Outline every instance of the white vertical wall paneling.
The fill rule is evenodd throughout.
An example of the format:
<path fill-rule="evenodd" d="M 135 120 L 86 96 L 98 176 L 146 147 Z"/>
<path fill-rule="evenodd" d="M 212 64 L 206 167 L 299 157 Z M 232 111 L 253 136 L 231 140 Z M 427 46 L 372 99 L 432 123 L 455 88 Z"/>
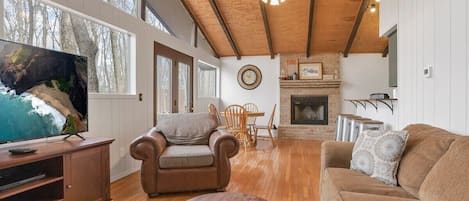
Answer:
<path fill-rule="evenodd" d="M 450 102 L 450 129 L 464 134 L 466 130 L 466 90 L 467 84 L 466 78 L 467 70 L 466 55 L 467 57 L 466 48 L 466 31 L 467 27 L 466 14 L 466 0 L 451 0 L 451 66 L 451 86 L 450 95 L 451 93 Z"/>
<path fill-rule="evenodd" d="M 399 114 L 399 127 L 401 128 L 405 126 L 406 122 L 409 122 L 408 115 L 403 115 L 408 113 L 407 109 L 408 107 L 408 102 L 407 100 L 409 96 L 408 91 L 410 90 L 406 90 L 405 86 L 407 86 L 408 74 L 409 69 L 405 67 L 408 62 L 408 54 L 409 48 L 406 46 L 409 44 L 408 41 L 407 32 L 409 31 L 408 24 L 409 22 L 405 19 L 409 19 L 408 18 L 407 14 L 410 9 L 407 8 L 408 0 L 400 0 L 399 3 L 398 26 L 398 85 L 399 97 L 398 95 L 400 105 Z"/>
<path fill-rule="evenodd" d="M 469 79 L 469 70 L 467 70 L 467 66 L 469 63 L 469 27 L 467 24 L 466 26 L 466 48 L 465 46 L 466 54 L 466 96 L 466 118 L 465 116 L 466 124 L 466 128 L 465 135 L 468 135 L 469 133 L 469 86 L 469 82 L 467 79 Z M 466 11 L 466 23 L 469 23 L 469 14 L 467 14 L 467 13 L 469 10 L 469 4 L 467 1 L 465 7 Z"/>
<path fill-rule="evenodd" d="M 434 0 L 424 0 L 422 3 L 424 4 L 419 7 L 423 7 L 423 42 L 423 46 L 422 50 L 424 54 L 423 59 L 423 66 L 429 65 L 434 66 L 434 4 L 435 4 Z M 423 122 L 426 122 L 430 124 L 434 124 L 434 79 L 423 79 L 423 102 L 420 104 L 423 105 Z"/>
<path fill-rule="evenodd" d="M 450 1 L 436 1 L 436 7 L 439 9 L 435 9 L 435 18 L 436 22 L 435 31 L 435 50 L 436 58 L 434 69 L 434 74 L 433 79 L 435 79 L 435 125 L 441 127 L 446 128 L 450 128 L 450 86 L 451 58 L 451 20 L 450 15 L 451 17 Z"/>
<path fill-rule="evenodd" d="M 434 0 L 399 0 L 398 29 L 398 68 L 399 90 L 399 124 L 400 128 L 412 123 L 425 123 L 440 127 L 462 135 L 469 133 L 469 86 L 469 72 L 467 68 L 469 61 L 469 39 L 469 14 L 469 3 L 465 0 L 450 0 L 446 1 Z M 433 65 L 432 78 L 424 78 L 422 72 L 425 65 Z"/>
<path fill-rule="evenodd" d="M 424 78 L 422 75 L 424 63 L 424 51 L 414 51 L 416 55 L 415 60 L 416 58 L 416 67 L 414 72 L 417 77 L 416 82 L 416 93 L 415 91 L 416 96 L 415 103 L 417 107 L 415 107 L 416 113 L 416 122 L 423 122 L 423 117 L 424 105 L 419 103 L 424 102 L 424 90 L 423 86 Z M 424 23 L 423 24 L 424 17 L 423 12 L 424 6 L 416 6 L 419 5 L 423 5 L 424 0 L 416 0 L 413 5 L 416 9 L 416 22 L 415 26 L 416 30 L 415 41 L 416 46 L 413 48 L 415 49 L 418 47 L 423 47 L 424 41 L 424 27 L 423 29 Z"/>

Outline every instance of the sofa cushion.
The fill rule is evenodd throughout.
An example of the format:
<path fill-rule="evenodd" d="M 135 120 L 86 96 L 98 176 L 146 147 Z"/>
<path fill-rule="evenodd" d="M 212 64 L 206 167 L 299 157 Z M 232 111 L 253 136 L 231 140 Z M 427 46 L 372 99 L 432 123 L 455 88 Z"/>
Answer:
<path fill-rule="evenodd" d="M 446 153 L 444 154 L 427 175 L 420 188 L 419 193 L 420 200 L 431 201 L 444 201 L 469 200 L 469 176 L 468 172 L 469 162 L 469 137 L 458 137 L 452 144 Z"/>
<path fill-rule="evenodd" d="M 397 185 L 397 181 L 396 177 L 398 165 L 405 147 L 408 136 L 408 131 L 383 131 L 367 130 L 360 134 L 353 148 L 351 165 L 351 169 L 359 171 L 390 185 Z"/>
<path fill-rule="evenodd" d="M 416 125 L 411 125 L 405 128 L 410 134 L 406 147 L 401 160 L 397 176 L 399 185 L 414 196 L 418 197 L 418 192 L 421 185 L 428 173 L 443 154 L 444 155 L 456 137 L 456 135 L 450 133 L 445 130 L 422 124 L 414 124 Z"/>
<path fill-rule="evenodd" d="M 173 114 L 161 115 L 158 120 L 158 123 L 156 127 L 156 130 L 162 133 L 170 144 L 185 145 L 207 145 L 210 135 L 214 130 L 218 126 L 216 122 L 208 112 L 204 113 L 193 113 Z"/>
<path fill-rule="evenodd" d="M 395 197 L 415 199 L 415 197 L 410 194 L 403 189 L 399 187 L 387 185 L 362 173 L 348 169 L 344 168 L 326 168 L 324 172 L 323 179 L 321 186 L 321 200 L 326 201 L 335 200 L 341 191 L 345 191 L 378 195 L 391 196 Z"/>
<path fill-rule="evenodd" d="M 361 193 L 352 192 L 342 191 L 339 196 L 340 196 L 340 201 L 418 201 L 417 199 L 388 196 L 371 194 Z"/>
<path fill-rule="evenodd" d="M 205 167 L 213 165 L 213 161 L 214 161 L 212 153 L 208 145 L 174 145 L 172 146 L 168 146 L 159 158 L 159 162 L 160 168 L 165 169 L 182 168 L 186 168 Z"/>

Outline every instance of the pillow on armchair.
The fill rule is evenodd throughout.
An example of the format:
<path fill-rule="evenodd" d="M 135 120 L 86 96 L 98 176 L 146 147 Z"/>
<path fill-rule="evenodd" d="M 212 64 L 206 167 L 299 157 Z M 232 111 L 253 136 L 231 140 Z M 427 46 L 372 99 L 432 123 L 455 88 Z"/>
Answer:
<path fill-rule="evenodd" d="M 194 113 L 172 114 L 163 115 L 159 117 L 157 125 L 156 130 L 164 135 L 169 144 L 178 145 L 207 145 L 209 141 L 210 134 L 216 129 L 217 125 L 216 121 L 213 118 L 208 112 L 204 113 Z"/>

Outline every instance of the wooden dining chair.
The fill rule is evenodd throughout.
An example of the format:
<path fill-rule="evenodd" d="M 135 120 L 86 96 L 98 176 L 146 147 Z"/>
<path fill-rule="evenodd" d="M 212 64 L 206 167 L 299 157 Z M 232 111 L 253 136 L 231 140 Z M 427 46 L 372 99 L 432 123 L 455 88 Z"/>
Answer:
<path fill-rule="evenodd" d="M 217 109 L 215 105 L 211 103 L 211 104 L 208 105 L 208 111 L 212 116 L 215 120 L 218 126 L 217 128 L 222 129 L 226 128 L 226 126 L 224 126 L 221 120 L 220 115 L 220 114 Z"/>
<path fill-rule="evenodd" d="M 230 105 L 225 109 L 224 114 L 226 122 L 226 130 L 231 133 L 241 141 L 243 141 L 245 145 L 250 142 L 249 137 L 247 132 L 246 121 L 246 116 L 247 116 L 245 108 L 239 105 Z"/>
<path fill-rule="evenodd" d="M 247 117 L 247 125 L 249 129 L 249 133 L 252 134 L 254 130 L 256 122 L 256 117 Z M 246 109 L 247 112 L 258 112 L 258 108 L 256 104 L 252 103 L 247 103 L 242 106 Z"/>
<path fill-rule="evenodd" d="M 269 119 L 268 125 L 264 126 L 261 126 L 255 125 L 254 138 L 254 143 L 257 143 L 258 134 L 258 130 L 260 129 L 264 129 L 267 130 L 273 146 L 275 146 L 275 143 L 272 134 L 273 125 L 273 121 L 275 116 L 276 104 L 275 104 L 273 108 L 273 110 Z"/>

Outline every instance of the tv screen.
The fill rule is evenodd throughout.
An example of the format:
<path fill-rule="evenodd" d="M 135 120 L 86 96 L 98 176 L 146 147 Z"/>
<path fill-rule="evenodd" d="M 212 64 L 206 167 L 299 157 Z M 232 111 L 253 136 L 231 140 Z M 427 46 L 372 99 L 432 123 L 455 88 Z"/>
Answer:
<path fill-rule="evenodd" d="M 73 134 L 87 131 L 88 127 L 87 84 L 87 57 L 69 54 L 12 42 L 0 40 L 0 143 L 48 137 L 66 134 Z"/>

